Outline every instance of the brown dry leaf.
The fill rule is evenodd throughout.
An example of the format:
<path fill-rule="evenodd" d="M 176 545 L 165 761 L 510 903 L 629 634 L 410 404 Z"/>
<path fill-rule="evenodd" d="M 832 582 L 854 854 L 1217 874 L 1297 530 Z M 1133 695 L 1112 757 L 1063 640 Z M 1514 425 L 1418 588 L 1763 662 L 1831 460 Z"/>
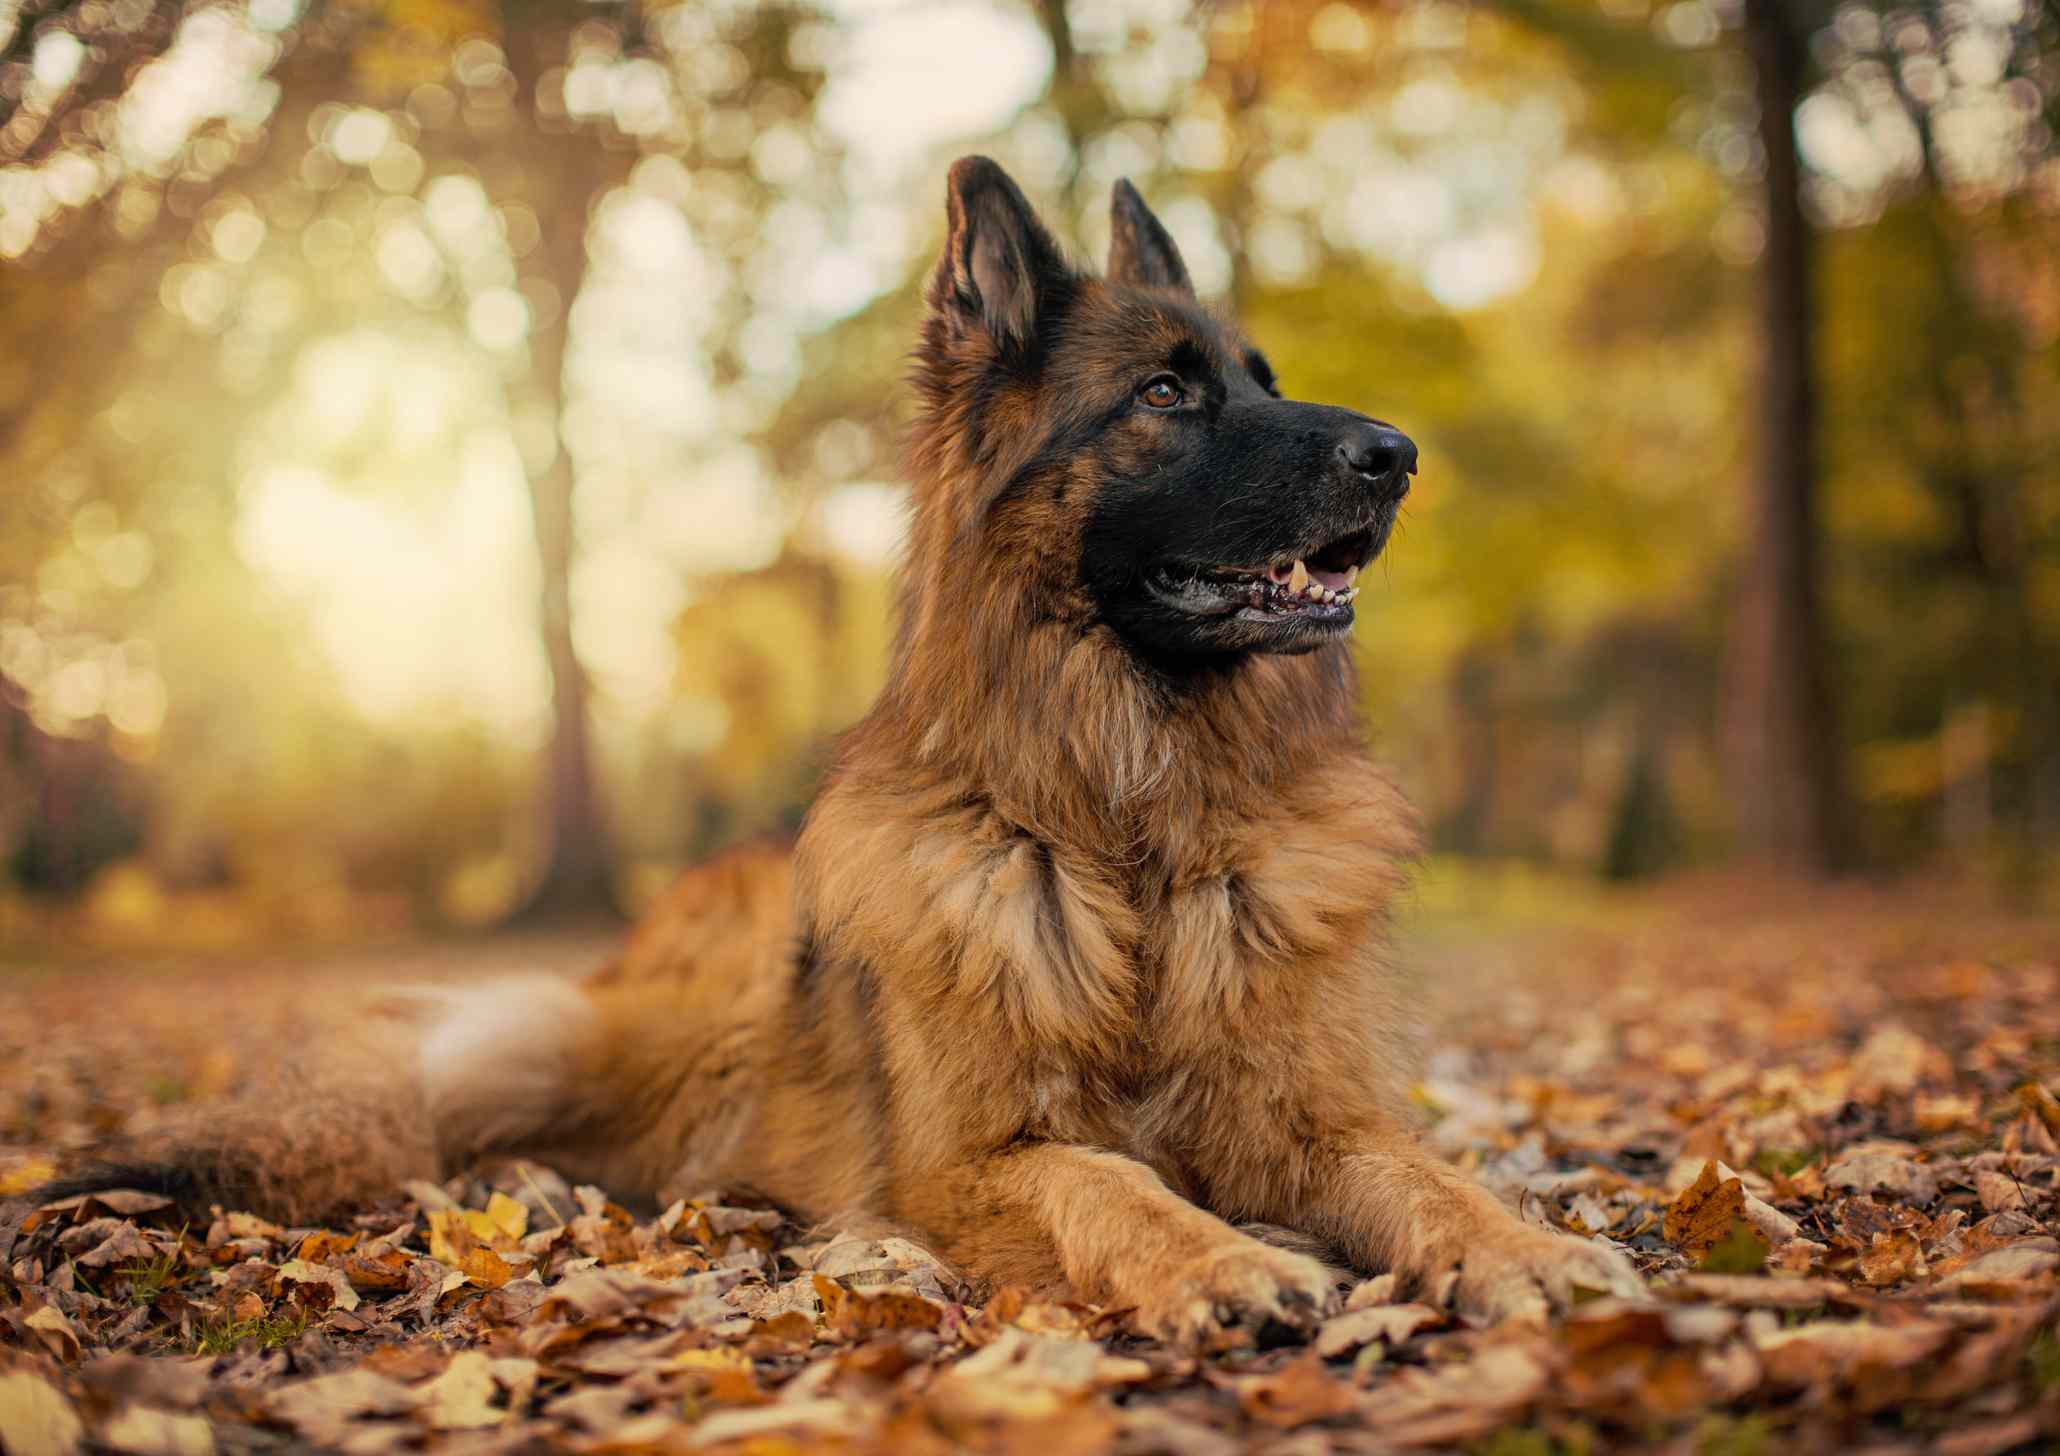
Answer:
<path fill-rule="evenodd" d="M 376 1252 L 354 1251 L 343 1255 L 336 1265 L 347 1281 L 357 1290 L 378 1293 L 401 1291 L 410 1287 L 409 1271 L 415 1261 L 415 1256 L 399 1249 L 384 1249 Z"/>
<path fill-rule="evenodd" d="M 1875 1029 L 1852 1059 L 1851 1068 L 1855 1094 L 1863 1100 L 1874 1101 L 1887 1094 L 1907 1096 L 1927 1081 L 1938 1083 L 1948 1079 L 1951 1069 L 1948 1058 L 1937 1048 L 1903 1026 L 1889 1024 Z"/>
<path fill-rule="evenodd" d="M 173 1200 L 167 1196 L 133 1189 L 107 1189 L 79 1195 L 42 1205 L 40 1212 L 49 1213 L 71 1211 L 75 1222 L 82 1222 L 102 1213 L 128 1217 L 165 1210 L 173 1207 Z"/>
<path fill-rule="evenodd" d="M 1389 1272 L 1366 1279 L 1353 1288 L 1347 1298 L 1344 1308 L 1347 1312 L 1365 1308 L 1395 1304 L 1402 1287 L 1399 1275 Z"/>
<path fill-rule="evenodd" d="M 1774 1330 L 1755 1337 L 1754 1344 L 1770 1383 L 1797 1390 L 1849 1381 L 1863 1365 L 1889 1370 L 1911 1370 L 1938 1352 L 1950 1337 L 1950 1328 L 1937 1322 L 1887 1326 L 1863 1320 L 1849 1323 L 1816 1322 L 1789 1329 Z"/>
<path fill-rule="evenodd" d="M 323 1302 L 314 1306 L 318 1308 L 335 1308 L 347 1311 L 356 1309 L 360 1303 L 358 1295 L 342 1271 L 296 1258 L 280 1266 L 277 1272 L 275 1287 L 284 1292 L 288 1284 L 319 1287 L 328 1291 Z"/>
<path fill-rule="evenodd" d="M 206 1419 L 192 1414 L 175 1414 L 138 1405 L 127 1406 L 96 1432 L 95 1443 L 136 1456 L 211 1456 L 216 1448 L 213 1432 Z"/>
<path fill-rule="evenodd" d="M 92 1249 L 76 1258 L 75 1263 L 84 1268 L 103 1268 L 119 1263 L 149 1263 L 160 1257 L 160 1250 L 157 1244 L 143 1234 L 133 1223 L 121 1223 Z"/>
<path fill-rule="evenodd" d="M 584 1255 L 597 1260 L 603 1265 L 629 1264 L 643 1256 L 633 1235 L 634 1221 L 626 1210 L 608 1200 L 602 1190 L 583 1185 L 574 1192 L 582 1212 L 568 1223 L 564 1236 Z"/>
<path fill-rule="evenodd" d="M 108 1405 L 118 1406 L 133 1402 L 155 1407 L 186 1410 L 199 1405 L 206 1390 L 212 1358 L 204 1356 L 182 1359 L 115 1354 L 101 1357 L 81 1367 L 78 1374 L 83 1385 Z"/>
<path fill-rule="evenodd" d="M 941 1323 L 943 1309 L 918 1296 L 890 1288 L 870 1295 L 849 1291 L 828 1276 L 814 1274 L 811 1281 L 823 1309 L 825 1330 L 842 1339 L 863 1338 L 876 1332 L 907 1329 L 934 1330 Z"/>
<path fill-rule="evenodd" d="M 359 1245 L 363 1237 L 362 1233 L 340 1234 L 325 1230 L 315 1230 L 302 1239 L 294 1251 L 294 1257 L 312 1263 L 321 1263 L 329 1260 L 335 1256 L 348 1253 Z"/>
<path fill-rule="evenodd" d="M 1698 1344 L 1722 1340 L 1736 1325 L 1728 1311 L 1705 1308 L 1666 1310 L 1612 1300 L 1586 1306 L 1568 1320 L 1559 1340 L 1568 1357 L 1563 1379 L 1576 1405 L 1585 1410 L 1626 1409 L 1648 1420 L 1668 1420 L 1710 1400 L 1713 1386 Z"/>
<path fill-rule="evenodd" d="M 285 1230 L 252 1214 L 240 1211 L 228 1211 L 210 1229 L 208 1243 L 211 1248 L 232 1240 L 248 1239 L 269 1242 L 284 1239 Z"/>
<path fill-rule="evenodd" d="M 1241 1377 L 1218 1377 L 1235 1392 L 1245 1413 L 1262 1424 L 1289 1431 L 1314 1422 L 1357 1415 L 1365 1401 L 1359 1391 L 1348 1381 L 1332 1373 L 1320 1357 L 1313 1353 L 1294 1359 L 1271 1374 Z"/>
<path fill-rule="evenodd" d="M 1666 1240 L 1690 1255 L 1702 1255 L 1726 1238 L 1743 1215 L 1746 1195 L 1742 1182 L 1738 1177 L 1721 1178 L 1717 1162 L 1707 1160 L 1699 1176 L 1666 1210 L 1663 1231 Z"/>
<path fill-rule="evenodd" d="M 4 1433 L 8 1456 L 71 1456 L 80 1446 L 84 1427 L 66 1396 L 47 1381 L 24 1369 L 0 1374 L 0 1433 Z"/>
<path fill-rule="evenodd" d="M 1972 1095 L 1950 1094 L 1929 1095 L 1920 1093 L 1913 1101 L 1913 1115 L 1919 1130 L 1929 1133 L 1949 1132 L 1960 1128 L 1980 1126 L 1980 1102 Z"/>
<path fill-rule="evenodd" d="M 1914 1234 L 1905 1231 L 1892 1233 L 1875 1233 L 1867 1250 L 1860 1256 L 1859 1267 L 1862 1277 L 1868 1285 L 1883 1286 L 1897 1284 L 1927 1273 L 1922 1246 Z"/>
<path fill-rule="evenodd" d="M 1980 1170 L 1974 1176 L 1976 1190 L 1984 1209 L 1990 1212 L 2009 1210 L 2022 1210 L 2026 1205 L 2023 1186 L 2017 1178 L 2004 1173 L 1991 1170 Z"/>
<path fill-rule="evenodd" d="M 1885 1192 L 1911 1204 L 1928 1204 L 1938 1196 L 1938 1180 L 1931 1170 L 1904 1153 L 1885 1149 L 1870 1149 L 1850 1153 L 1824 1171 L 1825 1185 L 1863 1195 Z"/>
<path fill-rule="evenodd" d="M 1036 1300 L 1019 1287 L 1011 1286 L 1000 1290 L 989 1300 L 967 1336 L 977 1341 L 991 1338 L 1005 1326 L 1033 1332 L 1067 1337 L 1083 1336 L 1095 1327 L 1095 1312 L 1087 1306 Z"/>
<path fill-rule="evenodd" d="M 1153 1371 L 1148 1363 L 1109 1354 L 1094 1340 L 1037 1334 L 1011 1327 L 985 1346 L 951 1368 L 951 1378 L 1078 1393 L 1130 1385 L 1149 1379 Z"/>
<path fill-rule="evenodd" d="M 752 1353 L 787 1353 L 805 1351 L 814 1341 L 816 1324 L 808 1316 L 796 1311 L 790 1311 L 773 1318 L 754 1322 L 745 1341 L 745 1349 Z"/>
<path fill-rule="evenodd" d="M 2060 1270 L 2060 1243 L 2052 1239 L 2036 1238 L 2018 1241 L 2008 1246 L 1986 1252 L 1939 1281 L 1940 1288 L 1954 1289 L 2041 1279 Z"/>
<path fill-rule="evenodd" d="M 1396 1444 L 1460 1445 L 1490 1433 L 1530 1406 L 1549 1386 L 1552 1366 L 1541 1344 L 1528 1341 L 1488 1346 L 1470 1360 L 1425 1370 L 1404 1369 L 1383 1387 L 1381 1397 L 1368 1408 L 1368 1421 L 1381 1437 Z"/>
<path fill-rule="evenodd" d="M 800 1435 L 833 1436 L 851 1432 L 857 1424 L 854 1410 L 841 1399 L 797 1400 L 757 1409 L 720 1410 L 704 1418 L 694 1427 L 688 1441 L 696 1448 L 745 1441 L 754 1456 L 779 1456 L 804 1449 L 798 1444 L 765 1440 L 777 1433 L 791 1432 Z"/>
<path fill-rule="evenodd" d="M 50 1354 L 62 1363 L 72 1363 L 80 1359 L 82 1344 L 77 1330 L 63 1312 L 52 1305 L 45 1305 L 28 1315 L 23 1321 L 26 1328 L 35 1332 Z"/>
<path fill-rule="evenodd" d="M 2034 1115 L 2049 1134 L 2060 1139 L 2060 1100 L 2038 1082 L 2026 1082 L 2017 1089 L 2016 1095 L 2021 1104 Z"/>
<path fill-rule="evenodd" d="M 358 1368 L 314 1377 L 274 1388 L 263 1402 L 268 1413 L 291 1427 L 306 1440 L 317 1445 L 343 1446 L 361 1432 L 365 1423 L 410 1414 L 423 1402 L 420 1393 L 378 1374 Z"/>
<path fill-rule="evenodd" d="M 1929 1456 L 2003 1456 L 2009 1452 L 2030 1449 L 2040 1435 L 2052 1433 L 2054 1422 L 2033 1413 L 1979 1422 L 1941 1435 L 1929 1448 Z"/>
<path fill-rule="evenodd" d="M 1315 1351 L 1324 1359 L 1333 1359 L 1370 1344 L 1383 1343 L 1390 1347 L 1400 1345 L 1421 1329 L 1444 1323 L 1447 1317 L 1444 1313 L 1419 1303 L 1368 1306 L 1347 1311 L 1324 1322 L 1314 1342 Z"/>
<path fill-rule="evenodd" d="M 479 1350 L 458 1353 L 442 1373 L 415 1390 L 421 1401 L 419 1413 L 432 1429 L 472 1429 L 503 1424 L 523 1405 L 537 1380 L 537 1363 L 524 1359 L 493 1359 Z"/>
<path fill-rule="evenodd" d="M 1661 1288 L 1662 1293 L 1674 1298 L 1703 1300 L 1755 1308 L 1784 1309 L 1810 1309 L 1822 1307 L 1847 1292 L 1845 1285 L 1829 1280 L 1690 1273 Z"/>

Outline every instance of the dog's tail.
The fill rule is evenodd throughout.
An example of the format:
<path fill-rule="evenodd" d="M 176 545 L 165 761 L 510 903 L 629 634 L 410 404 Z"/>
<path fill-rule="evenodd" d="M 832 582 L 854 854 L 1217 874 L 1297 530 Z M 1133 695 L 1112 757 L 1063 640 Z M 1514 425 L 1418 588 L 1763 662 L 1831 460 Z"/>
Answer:
<path fill-rule="evenodd" d="M 255 1090 L 225 1105 L 197 1107 L 146 1142 L 129 1141 L 37 1192 L 40 1202 L 119 1186 L 159 1193 L 199 1212 L 211 1205 L 248 1210 L 293 1223 L 319 1223 L 393 1193 L 413 1179 L 439 1180 L 484 1155 L 555 1143 L 563 1137 L 575 1079 L 595 1017 L 587 988 L 556 977 L 531 976 L 457 988 L 391 992 L 356 1034 L 269 1071 Z"/>
<path fill-rule="evenodd" d="M 144 1146 L 125 1146 L 38 1192 L 44 1200 L 119 1186 L 160 1192 L 203 1214 L 212 1203 L 297 1223 L 325 1222 L 390 1195 L 412 1179 L 439 1180 L 485 1157 L 526 1156 L 635 1200 L 651 1198 L 672 1178 L 719 1097 L 733 1121 L 749 1104 L 745 1078 L 728 1074 L 751 1059 L 782 988 L 776 966 L 788 949 L 792 874 L 786 845 L 768 842 L 739 847 L 690 871 L 658 906 L 613 962 L 582 982 L 537 974 L 464 986 L 388 992 L 365 1019 L 326 1030 L 320 1051 L 283 1060 L 258 1091 L 225 1107 L 201 1107 Z M 692 1078 L 702 1062 L 714 1063 L 721 1086 L 702 1088 Z"/>

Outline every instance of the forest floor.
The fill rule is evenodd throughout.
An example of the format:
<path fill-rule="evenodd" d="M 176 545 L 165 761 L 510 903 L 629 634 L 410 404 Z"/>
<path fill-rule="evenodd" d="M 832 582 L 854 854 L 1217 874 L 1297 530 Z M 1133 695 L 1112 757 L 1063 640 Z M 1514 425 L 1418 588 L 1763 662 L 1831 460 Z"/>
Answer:
<path fill-rule="evenodd" d="M 1190 1355 L 1127 1335 L 1119 1313 L 997 1293 L 983 1302 L 912 1245 L 799 1229 L 772 1211 L 710 1197 L 639 1216 L 536 1165 L 401 1189 L 342 1228 L 283 1228 L 233 1208 L 195 1220 L 142 1193 L 97 1196 L 0 1216 L 0 1444 L 7 1452 L 508 1451 L 1191 1453 L 1457 1450 L 1503 1456 L 1631 1450 L 1722 1456 L 1842 1450 L 1960 1456 L 2060 1448 L 2060 926 L 1913 895 L 1844 891 L 1797 899 L 1731 881 L 1567 908 L 1546 895 L 1519 914 L 1425 901 L 1406 939 L 1425 986 L 1433 1047 L 1420 1089 L 1432 1143 L 1518 1203 L 1526 1217 L 1619 1241 L 1650 1279 L 1650 1304 L 1595 1298 L 1544 1328 L 1471 1328 L 1429 1290 L 1364 1279 L 1311 1346 Z M 139 1137 L 353 1023 L 364 986 L 588 964 L 605 952 L 593 938 L 565 937 L 145 964 L 16 955 L 0 972 L 0 1194 L 18 1195 L 109 1132 Z"/>

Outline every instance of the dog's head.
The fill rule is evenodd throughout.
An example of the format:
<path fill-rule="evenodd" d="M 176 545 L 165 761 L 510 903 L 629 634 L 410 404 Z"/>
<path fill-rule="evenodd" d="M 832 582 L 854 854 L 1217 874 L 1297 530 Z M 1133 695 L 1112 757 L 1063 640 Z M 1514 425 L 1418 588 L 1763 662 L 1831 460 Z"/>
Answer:
<path fill-rule="evenodd" d="M 1251 653 L 1303 653 L 1342 636 L 1353 623 L 1358 574 L 1384 545 L 1416 464 L 1416 446 L 1392 426 L 1347 409 L 1283 399 L 1264 357 L 1231 326 L 1200 307 L 1173 239 L 1126 181 L 1115 186 L 1110 264 L 1100 279 L 1072 269 L 1013 181 L 991 160 L 964 158 L 950 172 L 948 246 L 932 280 L 917 379 L 925 407 L 915 435 L 921 497 L 917 552 L 926 555 L 932 595 L 947 589 L 952 567 L 1006 561 L 1057 617 L 1103 622 L 1140 653 L 1169 666 L 1215 662 Z M 1003 544 L 1001 556 L 976 549 L 980 541 Z"/>

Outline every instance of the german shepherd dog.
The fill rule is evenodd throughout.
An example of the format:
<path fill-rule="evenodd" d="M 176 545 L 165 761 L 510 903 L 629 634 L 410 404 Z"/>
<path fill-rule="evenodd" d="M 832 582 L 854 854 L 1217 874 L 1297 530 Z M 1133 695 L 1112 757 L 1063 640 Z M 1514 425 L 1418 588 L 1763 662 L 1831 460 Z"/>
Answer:
<path fill-rule="evenodd" d="M 792 851 L 747 847 L 689 873 L 611 965 L 581 985 L 543 979 L 455 993 L 420 1034 L 411 1086 L 372 1115 L 235 1113 L 146 1165 L 103 1166 L 68 1187 L 124 1181 L 311 1218 L 490 1155 L 530 1155 L 629 1195 L 749 1189 L 809 1220 L 864 1216 L 907 1229 L 984 1286 L 1014 1284 L 1128 1310 L 1139 1330 L 1187 1344 L 1306 1333 L 1335 1302 L 1327 1267 L 1238 1226 L 1279 1225 L 1420 1287 L 1451 1273 L 1458 1306 L 1481 1318 L 1537 1317 L 1581 1286 L 1636 1294 L 1637 1276 L 1611 1247 L 1534 1227 L 1417 1144 L 1407 1112 L 1410 1017 L 1386 951 L 1385 924 L 1417 847 L 1411 812 L 1361 744 L 1350 650 L 1359 574 L 1385 544 L 1416 465 L 1415 445 L 1394 427 L 1347 409 L 1285 400 L 1260 352 L 1198 303 L 1176 244 L 1127 182 L 1116 185 L 1107 274 L 1076 270 L 1000 166 L 972 156 L 950 170 L 947 247 L 932 279 L 915 367 L 914 518 L 889 685 L 846 739 Z"/>

